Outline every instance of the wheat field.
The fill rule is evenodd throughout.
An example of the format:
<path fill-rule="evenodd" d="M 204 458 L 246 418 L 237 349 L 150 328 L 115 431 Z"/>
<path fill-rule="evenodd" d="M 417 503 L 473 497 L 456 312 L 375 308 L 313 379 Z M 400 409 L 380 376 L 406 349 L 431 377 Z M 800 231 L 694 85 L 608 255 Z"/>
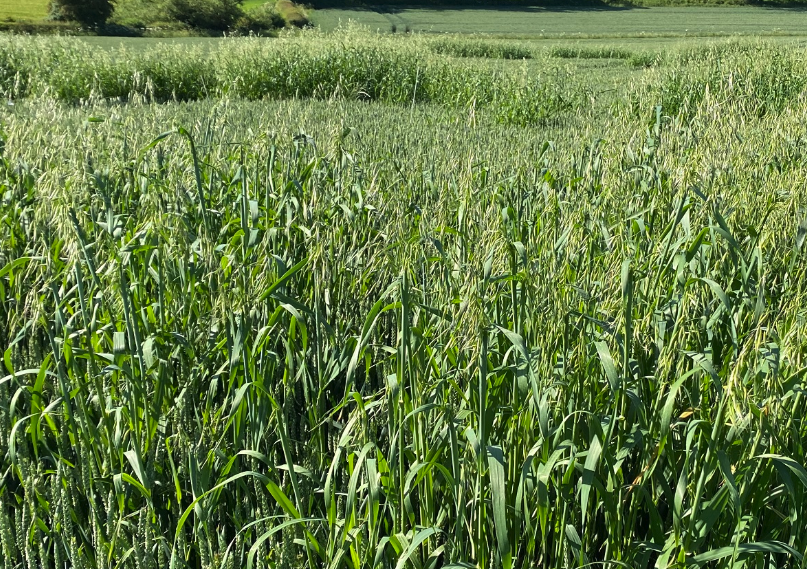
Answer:
<path fill-rule="evenodd" d="M 469 38 L 379 38 L 354 29 L 333 36 L 298 34 L 270 43 L 233 39 L 212 50 L 164 46 L 125 57 L 64 38 L 0 40 L 0 352 L 0 568 L 326 568 L 701 567 L 732 568 L 804 567 L 807 550 L 805 381 L 807 324 L 807 175 L 804 51 L 756 41 L 732 41 L 659 53 L 562 53 L 521 43 Z M 564 58 L 600 59 L 623 70 L 612 85 L 577 70 Z"/>

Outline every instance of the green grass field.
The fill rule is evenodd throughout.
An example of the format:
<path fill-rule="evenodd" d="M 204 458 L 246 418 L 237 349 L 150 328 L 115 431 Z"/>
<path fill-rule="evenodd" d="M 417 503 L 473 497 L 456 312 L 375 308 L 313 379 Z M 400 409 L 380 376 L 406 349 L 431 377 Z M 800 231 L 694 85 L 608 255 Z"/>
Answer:
<path fill-rule="evenodd" d="M 11 18 L 18 20 L 36 21 L 44 18 L 47 14 L 48 0 L 0 0 L 0 20 L 5 20 Z"/>
<path fill-rule="evenodd" d="M 666 35 L 687 35 L 698 36 L 743 34 L 766 35 L 807 35 L 807 11 L 734 6 L 730 7 L 663 7 L 628 9 L 589 10 L 571 9 L 566 10 L 533 8 L 523 9 L 456 9 L 448 8 L 437 10 L 399 7 L 391 7 L 362 10 L 346 9 L 320 9 L 313 12 L 313 22 L 327 30 L 334 29 L 341 22 L 352 20 L 362 23 L 373 29 L 388 31 L 394 24 L 400 32 L 408 27 L 414 31 L 449 33 L 482 33 L 507 36 L 522 36 L 526 37 L 555 36 L 634 37 Z"/>
<path fill-rule="evenodd" d="M 531 41 L 423 34 L 374 34 L 354 26 L 332 35 L 313 30 L 279 37 L 109 43 L 68 38 L 0 35 L 0 568 L 157 569 L 492 569 L 612 567 L 682 569 L 804 568 L 807 551 L 807 247 L 807 50 L 796 36 L 699 40 L 685 37 Z"/>

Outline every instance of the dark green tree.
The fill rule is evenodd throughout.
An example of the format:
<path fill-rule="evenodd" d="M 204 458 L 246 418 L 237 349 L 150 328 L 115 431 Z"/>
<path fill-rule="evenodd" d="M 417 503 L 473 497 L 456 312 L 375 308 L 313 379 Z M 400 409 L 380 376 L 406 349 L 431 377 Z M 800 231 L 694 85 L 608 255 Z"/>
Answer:
<path fill-rule="evenodd" d="M 91 26 L 102 25 L 107 21 L 112 14 L 114 7 L 112 0 L 50 0 L 50 18 L 57 20 L 69 20 L 78 22 L 82 24 Z"/>
<path fill-rule="evenodd" d="M 168 6 L 169 14 L 175 19 L 193 28 L 211 30 L 222 31 L 230 29 L 238 19 L 244 15 L 242 7 L 243 0 L 170 0 Z"/>

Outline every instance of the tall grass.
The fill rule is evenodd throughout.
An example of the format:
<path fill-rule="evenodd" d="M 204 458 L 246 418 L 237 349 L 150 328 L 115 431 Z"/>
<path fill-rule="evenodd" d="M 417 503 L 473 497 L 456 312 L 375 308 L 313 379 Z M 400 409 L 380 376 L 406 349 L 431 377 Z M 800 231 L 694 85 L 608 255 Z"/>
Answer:
<path fill-rule="evenodd" d="M 533 51 L 530 47 L 510 41 L 498 41 L 475 38 L 449 37 L 443 37 L 431 41 L 429 45 L 432 51 L 437 54 L 455 57 L 474 58 L 509 59 L 532 59 Z"/>
<path fill-rule="evenodd" d="M 693 117 L 705 104 L 720 106 L 730 104 L 741 114 L 760 117 L 781 112 L 802 104 L 807 83 L 807 74 L 804 70 L 804 52 L 770 44 L 734 41 L 704 48 L 687 50 L 670 54 L 669 64 L 659 67 L 644 80 L 643 99 L 638 108 L 642 109 L 649 98 L 663 103 L 665 113 Z"/>
<path fill-rule="evenodd" d="M 591 47 L 585 46 L 573 46 L 557 45 L 549 49 L 549 53 L 553 57 L 567 59 L 629 59 L 634 56 L 634 52 L 628 49 L 609 46 L 595 46 Z"/>
<path fill-rule="evenodd" d="M 570 74 L 550 66 L 538 78 L 507 69 L 484 68 L 433 55 L 426 39 L 392 39 L 351 28 L 336 36 L 326 36 L 313 31 L 300 35 L 287 35 L 280 39 L 246 38 L 222 40 L 215 48 L 164 46 L 137 52 L 111 52 L 72 40 L 20 38 L 0 38 L 0 93 L 10 98 L 51 97 L 74 104 L 92 100 L 111 99 L 119 101 L 190 101 L 208 98 L 230 97 L 251 99 L 336 98 L 378 100 L 396 104 L 431 102 L 458 107 L 512 108 L 501 115 L 502 121 L 515 117 L 524 124 L 535 124 L 560 117 L 573 106 L 578 94 L 564 87 L 561 81 Z"/>
<path fill-rule="evenodd" d="M 495 113 L 435 104 L 400 107 L 338 98 L 255 103 L 232 98 L 183 104 L 67 106 L 41 97 L 4 109 L 0 187 L 0 366 L 0 567 L 223 567 L 584 567 L 601 564 L 635 567 L 801 567 L 807 548 L 804 396 L 807 199 L 802 106 L 759 117 L 739 98 L 700 104 L 693 115 L 653 112 L 649 127 L 630 110 L 575 115 L 541 130 L 500 124 Z"/>

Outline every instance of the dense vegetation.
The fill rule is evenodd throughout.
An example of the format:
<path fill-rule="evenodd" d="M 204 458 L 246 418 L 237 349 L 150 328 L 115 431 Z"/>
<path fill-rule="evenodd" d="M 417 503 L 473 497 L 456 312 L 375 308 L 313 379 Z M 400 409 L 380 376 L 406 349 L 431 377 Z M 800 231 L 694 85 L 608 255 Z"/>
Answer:
<path fill-rule="evenodd" d="M 104 24 L 112 14 L 114 6 L 111 0 L 50 0 L 49 5 L 50 17 L 54 19 L 60 19 L 73 20 L 86 25 L 97 25 Z"/>
<path fill-rule="evenodd" d="M 271 45 L 239 40 L 206 57 L 169 50 L 120 59 L 60 40 L 1 43 L 3 97 L 0 184 L 0 567 L 104 568 L 359 567 L 581 567 L 603 561 L 622 567 L 802 567 L 807 545 L 804 396 L 807 349 L 807 212 L 803 51 L 760 44 L 723 44 L 655 57 L 649 69 L 625 75 L 616 93 L 570 72 L 550 92 L 573 107 L 547 105 L 539 120 L 503 120 L 501 96 L 541 101 L 514 79 L 558 64 L 538 50 L 527 63 L 434 58 L 419 38 L 378 41 L 351 32 L 340 38 L 302 37 Z"/>
<path fill-rule="evenodd" d="M 4 30 L 26 33 L 49 33 L 117 35 L 132 36 L 146 33 L 219 35 L 224 32 L 246 35 L 250 33 L 270 34 L 283 27 L 305 27 L 310 25 L 306 8 L 289 0 L 140 0 L 0 0 L 0 24 Z"/>
<path fill-rule="evenodd" d="M 308 15 L 304 8 L 290 0 L 280 0 L 254 1 L 246 3 L 242 0 L 123 0 L 117 3 L 112 23 L 140 29 L 152 26 L 173 28 L 178 23 L 194 30 L 205 32 L 235 32 L 244 34 L 250 32 L 270 32 L 285 26 L 302 27 L 309 25 Z"/>
<path fill-rule="evenodd" d="M 440 57 L 447 42 L 413 38 L 403 42 L 386 35 L 371 35 L 352 29 L 337 37 L 319 34 L 291 35 L 269 42 L 254 37 L 223 41 L 215 48 L 163 47 L 147 51 L 114 53 L 70 40 L 26 38 L 0 38 L 0 93 L 14 99 L 47 95 L 73 104 L 99 99 L 165 101 L 172 100 L 189 101 L 213 97 L 232 97 L 249 99 L 328 98 L 352 98 L 399 103 L 433 102 L 455 107 L 487 107 L 503 122 L 531 124 L 552 120 L 573 107 L 574 101 L 582 95 L 559 85 L 567 75 L 557 64 L 547 66 L 543 73 L 526 76 L 523 70 L 505 70 Z M 454 39 L 455 50 L 466 51 L 472 45 L 480 55 L 500 56 L 501 43 Z"/>

